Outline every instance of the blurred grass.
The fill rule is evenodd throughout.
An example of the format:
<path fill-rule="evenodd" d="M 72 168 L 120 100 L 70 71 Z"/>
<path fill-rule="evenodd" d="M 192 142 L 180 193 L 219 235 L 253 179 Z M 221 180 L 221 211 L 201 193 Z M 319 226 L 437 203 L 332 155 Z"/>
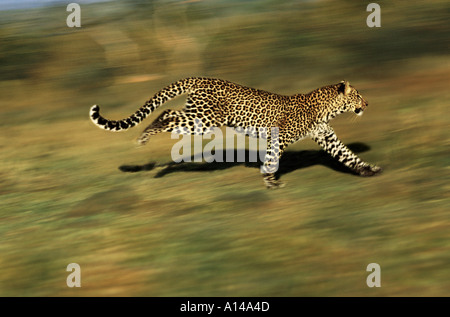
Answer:
<path fill-rule="evenodd" d="M 382 3 L 382 28 L 370 29 L 365 25 L 366 3 L 322 1 L 296 2 L 260 1 L 190 1 L 114 2 L 82 6 L 82 29 L 70 29 L 65 25 L 66 7 L 0 12 L 0 110 L 3 121 L 0 137 L 0 296 L 450 296 L 449 151 L 448 124 L 449 74 L 447 2 L 434 0 L 424 4 L 413 2 Z M 192 167 L 164 173 L 164 166 L 129 174 L 118 170 L 121 165 L 169 164 L 171 146 L 178 140 L 171 140 L 169 134 L 155 136 L 145 148 L 136 148 L 132 141 L 144 127 L 121 134 L 108 133 L 95 128 L 88 119 L 88 108 L 95 103 L 101 104 L 105 117 L 116 118 L 127 116 L 163 86 L 185 76 L 213 76 L 288 95 L 303 92 L 347 78 L 371 104 L 361 120 L 344 114 L 332 123 L 344 143 L 361 142 L 370 148 L 360 156 L 385 168 L 384 174 L 375 178 L 362 178 L 337 171 L 317 162 L 301 163 L 280 176 L 288 184 L 283 190 L 269 191 L 264 188 L 258 169 L 242 165 L 203 170 Z M 73 290 L 66 286 L 66 266 L 73 261 L 82 266 L 82 288 Z M 366 265 L 372 262 L 380 263 L 382 288 L 371 289 L 366 286 Z M 307 139 L 287 149 L 291 152 L 320 149 Z M 182 97 L 164 108 L 182 106 Z"/>

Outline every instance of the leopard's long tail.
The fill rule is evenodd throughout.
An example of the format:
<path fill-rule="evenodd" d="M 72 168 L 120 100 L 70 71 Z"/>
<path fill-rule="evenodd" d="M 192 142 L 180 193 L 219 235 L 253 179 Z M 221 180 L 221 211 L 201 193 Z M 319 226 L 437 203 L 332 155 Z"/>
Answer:
<path fill-rule="evenodd" d="M 109 120 L 101 116 L 99 112 L 100 109 L 98 105 L 92 106 L 90 110 L 90 118 L 94 124 L 103 129 L 116 132 L 127 130 L 139 124 L 157 108 L 163 104 L 179 95 L 189 92 L 192 86 L 193 78 L 187 78 L 171 84 L 157 93 L 134 113 L 127 118 L 120 120 Z"/>

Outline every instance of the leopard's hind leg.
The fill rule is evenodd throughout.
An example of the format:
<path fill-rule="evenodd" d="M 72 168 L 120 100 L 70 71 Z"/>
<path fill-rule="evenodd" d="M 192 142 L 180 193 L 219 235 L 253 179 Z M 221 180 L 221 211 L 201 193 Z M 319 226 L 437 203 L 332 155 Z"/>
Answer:
<path fill-rule="evenodd" d="M 165 110 L 162 114 L 149 125 L 146 127 L 137 140 L 139 145 L 145 145 L 148 141 L 151 136 L 157 134 L 161 132 L 170 132 L 175 126 L 176 128 L 177 123 L 184 115 L 182 111 L 169 110 Z"/>
<path fill-rule="evenodd" d="M 179 134 L 186 134 L 199 135 L 211 132 L 214 129 L 213 122 L 203 122 L 202 119 L 196 117 L 195 114 L 185 112 L 185 111 L 166 110 L 152 123 L 144 129 L 137 141 L 141 145 L 145 145 L 151 136 L 163 132 L 175 132 Z"/>

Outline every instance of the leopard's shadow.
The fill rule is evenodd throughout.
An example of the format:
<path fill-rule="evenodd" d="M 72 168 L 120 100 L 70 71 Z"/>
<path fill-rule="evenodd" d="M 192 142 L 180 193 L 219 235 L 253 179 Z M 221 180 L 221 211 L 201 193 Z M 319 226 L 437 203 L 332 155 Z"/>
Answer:
<path fill-rule="evenodd" d="M 176 172 L 184 172 L 195 171 L 193 172 L 222 170 L 242 165 L 252 168 L 260 168 L 262 161 L 252 162 L 225 162 L 225 155 L 226 151 L 223 151 L 224 158 L 224 162 L 195 162 L 195 156 L 192 156 L 190 162 L 182 162 L 178 163 L 172 162 L 163 164 L 159 164 L 152 162 L 142 165 L 123 165 L 118 168 L 123 172 L 137 172 L 153 170 L 156 167 L 164 167 L 156 173 L 155 178 L 162 177 L 168 174 Z M 284 153 L 280 161 L 279 167 L 276 173 L 277 178 L 296 170 L 316 165 L 322 165 L 337 171 L 344 173 L 349 173 L 353 174 L 353 172 L 328 154 L 322 150 L 303 150 L 301 151 L 288 151 Z M 369 146 L 363 143 L 353 143 L 348 145 L 348 148 L 356 154 L 365 152 L 371 149 Z M 249 158 L 251 154 L 256 158 L 258 153 L 250 153 L 254 151 L 245 150 L 245 157 Z M 234 150 L 234 157 L 237 158 L 237 150 Z"/>

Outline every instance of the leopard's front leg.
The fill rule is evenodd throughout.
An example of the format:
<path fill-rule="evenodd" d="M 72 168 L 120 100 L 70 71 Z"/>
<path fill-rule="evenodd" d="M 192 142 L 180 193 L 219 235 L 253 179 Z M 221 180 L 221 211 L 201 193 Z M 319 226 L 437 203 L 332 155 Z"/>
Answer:
<path fill-rule="evenodd" d="M 328 126 L 322 126 L 317 132 L 312 135 L 312 139 L 320 145 L 325 151 L 356 173 L 362 176 L 372 176 L 377 174 L 381 172 L 383 169 L 375 165 L 372 165 L 363 161 L 357 156 L 340 141 L 337 137 L 332 128 Z"/>

